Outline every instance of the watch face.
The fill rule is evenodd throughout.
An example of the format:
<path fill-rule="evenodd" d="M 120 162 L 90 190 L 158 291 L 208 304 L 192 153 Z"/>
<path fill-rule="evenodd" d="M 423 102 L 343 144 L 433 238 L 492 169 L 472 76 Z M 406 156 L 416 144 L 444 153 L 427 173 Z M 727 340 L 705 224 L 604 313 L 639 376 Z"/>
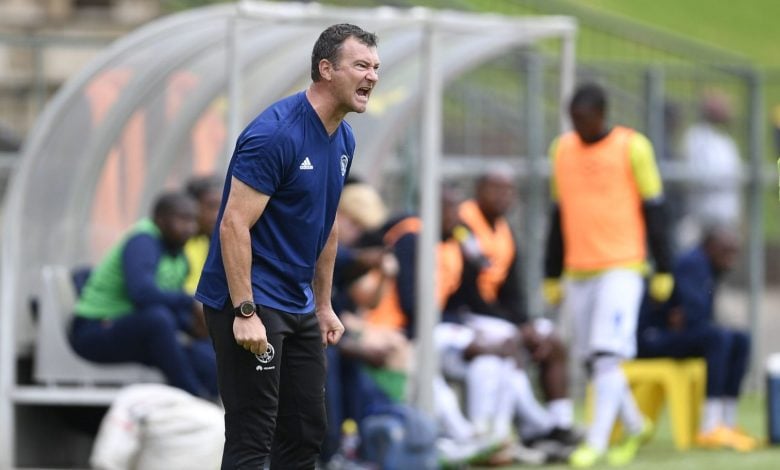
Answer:
<path fill-rule="evenodd" d="M 240 312 L 242 316 L 248 317 L 254 314 L 256 310 L 254 303 L 247 301 L 241 303 L 240 307 Z"/>

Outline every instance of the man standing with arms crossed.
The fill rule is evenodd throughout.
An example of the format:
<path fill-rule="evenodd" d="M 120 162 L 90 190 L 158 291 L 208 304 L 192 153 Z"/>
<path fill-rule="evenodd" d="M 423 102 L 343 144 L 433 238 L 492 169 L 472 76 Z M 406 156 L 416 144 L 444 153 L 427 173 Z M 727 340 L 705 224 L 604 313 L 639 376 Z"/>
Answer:
<path fill-rule="evenodd" d="M 545 296 L 549 303 L 557 303 L 565 292 L 563 310 L 572 320 L 574 353 L 584 364 L 594 391 L 594 415 L 584 443 L 570 456 L 569 463 L 575 467 L 591 467 L 604 458 L 612 465 L 621 465 L 633 460 L 640 444 L 650 437 L 652 425 L 639 411 L 621 368 L 621 362 L 636 355 L 636 326 L 644 288 L 642 278 L 649 244 L 655 263 L 655 274 L 650 278 L 649 293 L 657 301 L 665 301 L 672 292 L 671 256 L 666 230 L 662 187 L 651 143 L 640 133 L 622 126 L 609 127 L 606 122 L 607 100 L 602 87 L 586 84 L 577 89 L 570 103 L 569 110 L 574 130 L 559 137 L 551 146 L 553 208 L 545 264 Z M 612 427 L 619 415 L 629 436 L 623 443 L 606 452 Z M 565 288 L 561 290 L 559 278 L 563 273 L 566 277 Z"/>
<path fill-rule="evenodd" d="M 350 24 L 338 24 L 323 30 L 313 49 L 311 61 L 312 84 L 304 91 L 274 103 L 256 118 L 240 135 L 228 169 L 218 226 L 195 297 L 205 305 L 207 322 L 217 355 L 219 387 L 225 410 L 226 441 L 221 469 L 261 469 L 270 453 L 271 469 L 313 469 L 326 428 L 324 401 L 325 364 L 323 347 L 338 342 L 344 329 L 331 307 L 331 287 L 337 238 L 334 219 L 343 184 L 349 173 L 355 146 L 352 130 L 343 119 L 348 112 L 364 112 L 371 92 L 378 80 L 379 61 L 375 35 Z"/>

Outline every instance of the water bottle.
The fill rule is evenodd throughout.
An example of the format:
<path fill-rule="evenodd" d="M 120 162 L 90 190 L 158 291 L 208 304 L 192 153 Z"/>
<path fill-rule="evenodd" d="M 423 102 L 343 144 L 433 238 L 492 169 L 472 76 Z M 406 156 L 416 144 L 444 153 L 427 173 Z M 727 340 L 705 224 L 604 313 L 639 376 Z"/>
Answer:
<path fill-rule="evenodd" d="M 358 454 L 360 442 L 360 437 L 358 431 L 357 423 L 352 419 L 346 419 L 342 424 L 341 454 L 349 461 L 356 461 L 358 458 Z"/>
<path fill-rule="evenodd" d="M 780 352 L 769 355 L 766 365 L 766 393 L 767 413 L 768 435 L 768 440 L 770 444 L 776 444 L 780 443 Z"/>

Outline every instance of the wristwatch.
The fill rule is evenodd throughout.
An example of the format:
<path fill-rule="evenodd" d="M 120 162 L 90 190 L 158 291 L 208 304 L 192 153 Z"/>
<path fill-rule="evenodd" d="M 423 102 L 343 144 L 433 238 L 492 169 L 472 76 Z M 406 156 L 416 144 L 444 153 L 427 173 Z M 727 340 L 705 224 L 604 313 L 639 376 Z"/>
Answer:
<path fill-rule="evenodd" d="M 243 301 L 233 310 L 235 317 L 244 318 L 249 318 L 255 314 L 257 310 L 255 305 L 253 301 Z"/>

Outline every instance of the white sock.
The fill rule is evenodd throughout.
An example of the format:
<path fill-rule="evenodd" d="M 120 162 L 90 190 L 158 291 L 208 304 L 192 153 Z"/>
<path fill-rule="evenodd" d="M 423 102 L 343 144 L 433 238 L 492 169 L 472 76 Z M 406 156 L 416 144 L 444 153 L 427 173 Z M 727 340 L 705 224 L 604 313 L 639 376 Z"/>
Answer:
<path fill-rule="evenodd" d="M 548 411 L 553 417 L 557 426 L 566 429 L 573 427 L 574 423 L 574 410 L 573 401 L 567 397 L 550 401 L 547 406 Z"/>
<path fill-rule="evenodd" d="M 737 405 L 738 403 L 736 398 L 731 397 L 723 399 L 723 423 L 727 426 L 733 428 L 737 427 Z"/>
<path fill-rule="evenodd" d="M 435 404 L 435 414 L 443 434 L 457 441 L 461 442 L 472 439 L 475 433 L 471 424 L 462 413 L 459 406 L 457 397 L 453 391 L 440 376 L 435 376 L 433 382 L 434 392 L 436 397 Z"/>
<path fill-rule="evenodd" d="M 593 420 L 588 430 L 586 440 L 588 445 L 597 451 L 602 452 L 607 449 L 610 435 L 623 401 L 623 395 L 629 392 L 626 379 L 620 367 L 621 360 L 616 357 L 600 357 L 594 361 L 594 371 L 592 380 L 595 402 Z"/>
<path fill-rule="evenodd" d="M 707 398 L 705 402 L 704 411 L 701 424 L 701 431 L 704 433 L 711 431 L 716 427 L 722 423 L 723 413 L 723 400 L 718 398 Z"/>
<path fill-rule="evenodd" d="M 547 434 L 555 427 L 555 421 L 552 415 L 537 401 L 529 379 L 525 371 L 515 367 L 509 373 L 511 380 L 511 387 L 515 394 L 517 415 L 521 426 L 521 434 L 525 437 L 532 437 Z"/>
<path fill-rule="evenodd" d="M 621 420 L 628 434 L 633 435 L 639 434 L 642 430 L 645 419 L 638 407 L 633 395 L 629 387 L 626 387 L 626 390 L 621 400 L 620 413 Z"/>

